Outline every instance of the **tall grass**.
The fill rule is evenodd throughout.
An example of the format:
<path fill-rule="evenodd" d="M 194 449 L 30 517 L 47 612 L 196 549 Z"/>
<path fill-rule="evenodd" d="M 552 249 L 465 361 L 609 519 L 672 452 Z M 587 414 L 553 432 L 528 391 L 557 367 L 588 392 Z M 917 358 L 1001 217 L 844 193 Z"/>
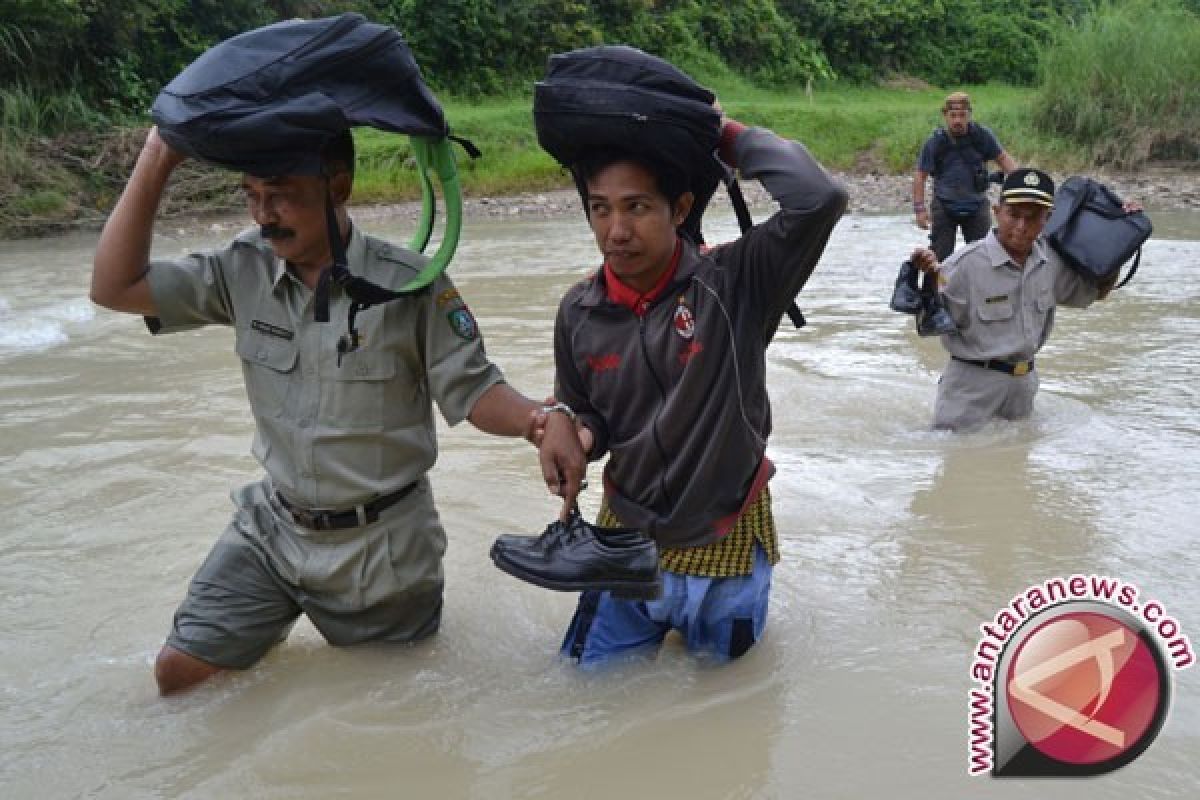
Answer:
<path fill-rule="evenodd" d="M 0 233 L 35 228 L 71 216 L 84 181 L 58 163 L 37 154 L 38 139 L 97 130 L 106 118 L 91 108 L 77 92 L 67 91 L 54 94 L 37 93 L 20 86 L 0 88 Z"/>
<path fill-rule="evenodd" d="M 14 140 L 36 136 L 52 136 L 71 132 L 95 129 L 106 121 L 106 117 L 90 106 L 78 92 L 71 90 L 50 94 L 35 92 L 21 86 L 0 88 L 0 135 Z"/>
<path fill-rule="evenodd" d="M 1200 18 L 1174 0 L 1132 0 L 1104 6 L 1072 27 L 1064 27 L 1042 58 L 1043 83 L 1034 101 L 1032 120 L 1040 130 L 1077 141 L 1094 163 L 1130 168 L 1152 159 L 1195 159 L 1200 157 Z"/>
<path fill-rule="evenodd" d="M 839 85 L 820 85 L 775 91 L 756 88 L 735 77 L 726 81 L 720 78 L 711 85 L 727 114 L 747 124 L 763 126 L 804 143 L 824 165 L 834 169 L 899 173 L 912 171 L 922 142 L 942 120 L 939 109 L 949 89 L 933 88 L 905 90 Z M 533 124 L 531 94 L 517 94 L 510 97 L 472 100 L 444 96 L 440 98 L 453 131 L 472 140 L 484 154 L 473 162 L 457 151 L 461 181 L 469 196 L 570 187 L 570 179 L 538 145 Z M 359 157 L 354 196 L 359 203 L 412 198 L 419 194 L 407 138 L 359 128 L 355 134 Z M 1029 89 L 995 85 L 969 87 L 978 119 L 992 128 L 1018 161 L 1054 150 L 1053 137 L 1031 138 L 1028 134 Z"/>

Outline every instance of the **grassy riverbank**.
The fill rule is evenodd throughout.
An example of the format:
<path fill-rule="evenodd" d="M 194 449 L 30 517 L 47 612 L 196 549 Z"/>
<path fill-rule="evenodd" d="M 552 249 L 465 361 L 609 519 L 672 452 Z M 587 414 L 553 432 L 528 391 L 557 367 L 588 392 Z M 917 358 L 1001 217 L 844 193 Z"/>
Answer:
<path fill-rule="evenodd" d="M 714 86 L 728 114 L 749 124 L 761 125 L 805 143 L 823 163 L 835 169 L 853 172 L 905 173 L 912 169 L 919 146 L 940 121 L 939 108 L 947 90 L 931 88 L 820 86 L 807 93 L 803 87 L 787 92 L 769 92 L 743 84 Z M 501 194 L 569 185 L 566 176 L 537 145 L 527 96 L 470 102 L 444 98 L 447 116 L 456 132 L 474 141 L 485 155 L 472 162 L 460 153 L 460 166 L 468 195 Z M 1018 160 L 1048 162 L 1065 169 L 1077 167 L 1075 152 L 1066 141 L 1038 135 L 1032 129 L 1028 110 L 1034 93 L 1031 89 L 988 85 L 968 88 L 975 100 L 976 118 L 990 126 Z M 356 134 L 360 152 L 356 197 L 366 203 L 415 197 L 416 186 L 408 159 L 407 140 L 364 129 Z"/>
<path fill-rule="evenodd" d="M 134 119 L 118 125 L 92 123 L 69 133 L 27 135 L 25 131 L 62 127 L 27 118 L 38 112 L 36 102 L 7 94 L 8 123 L 0 128 L 0 170 L 7 174 L 0 192 L 0 236 L 23 236 L 100 223 L 116 198 L 136 156 L 147 121 Z M 713 85 L 728 114 L 749 124 L 762 125 L 807 144 L 820 161 L 835 169 L 853 172 L 903 173 L 911 169 L 919 145 L 940 120 L 938 109 L 946 89 L 925 87 L 862 87 L 831 85 L 771 92 L 731 79 Z M 570 180 L 537 145 L 531 114 L 531 97 L 527 94 L 475 101 L 443 96 L 441 100 L 454 132 L 472 140 L 484 153 L 474 161 L 458 150 L 462 183 L 467 196 L 498 195 L 568 186 Z M 1034 89 L 990 85 L 968 88 L 975 100 L 977 118 L 991 127 L 1016 158 L 1070 169 L 1075 152 L 1068 142 L 1035 134 L 1029 115 Z M 357 202 L 397 202 L 419 196 L 407 138 L 362 128 L 356 132 L 359 160 L 355 197 Z M 199 165 L 189 165 L 173 180 L 165 214 L 199 213 L 238 206 L 235 176 Z"/>

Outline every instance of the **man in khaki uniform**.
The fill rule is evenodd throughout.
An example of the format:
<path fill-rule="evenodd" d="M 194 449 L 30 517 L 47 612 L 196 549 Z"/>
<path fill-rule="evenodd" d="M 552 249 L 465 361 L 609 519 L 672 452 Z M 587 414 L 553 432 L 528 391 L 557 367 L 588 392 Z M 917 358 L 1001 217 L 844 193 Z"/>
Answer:
<path fill-rule="evenodd" d="M 189 687 L 224 669 L 247 669 L 283 638 L 302 612 L 331 644 L 416 640 L 437 631 L 442 607 L 444 536 L 426 474 L 437 457 L 432 403 L 452 426 L 466 418 L 486 433 L 531 437 L 539 406 L 509 387 L 487 358 L 475 319 L 448 277 L 440 276 L 429 289 L 357 313 L 358 347 L 347 347 L 339 322 L 348 318 L 351 300 L 336 284 L 329 289 L 329 322 L 316 322 L 316 289 L 332 259 L 326 209 L 332 206 L 351 272 L 387 289 L 402 287 L 425 265 L 424 257 L 365 234 L 349 220 L 345 207 L 352 185 L 354 154 L 349 132 L 332 140 L 322 153 L 324 176 L 243 177 L 249 211 L 260 228 L 245 232 L 223 249 L 147 264 L 154 216 L 168 177 L 183 158 L 151 130 L 128 184 L 102 233 L 95 255 L 92 300 L 111 309 L 144 315 L 152 333 L 169 333 L 211 324 L 232 326 L 256 427 L 253 451 L 267 474 L 233 493 L 236 514 L 192 582 L 156 664 L 156 679 L 163 694 Z M 564 483 L 577 492 L 585 461 L 572 425 L 544 424 L 546 442 L 565 449 L 543 471 L 549 484 Z"/>
<path fill-rule="evenodd" d="M 1066 265 L 1041 235 L 1053 204 L 1054 183 L 1046 173 L 1035 169 L 1016 169 L 1006 177 L 998 204 L 993 208 L 998 225 L 987 236 L 956 251 L 941 267 L 932 249 L 917 248 L 911 261 L 924 271 L 938 274 L 943 302 L 955 321 L 958 331 L 940 337 L 951 358 L 940 379 L 934 413 L 934 428 L 959 431 L 975 429 L 994 417 L 1013 420 L 1030 416 L 1039 383 L 1033 360 L 1051 333 L 1057 304 L 1083 308 L 1108 294 L 1116 280 L 1097 287 Z M 1136 210 L 1139 206 L 1129 203 L 1125 210 Z"/>

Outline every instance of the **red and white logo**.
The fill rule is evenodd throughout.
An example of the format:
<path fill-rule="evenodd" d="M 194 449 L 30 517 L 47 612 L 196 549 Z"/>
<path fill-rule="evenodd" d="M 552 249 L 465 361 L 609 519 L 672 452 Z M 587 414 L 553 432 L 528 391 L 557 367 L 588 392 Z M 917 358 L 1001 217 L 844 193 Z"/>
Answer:
<path fill-rule="evenodd" d="M 692 340 L 695 330 L 695 319 L 691 310 L 681 299 L 674 314 L 673 322 L 676 333 L 686 340 Z"/>
<path fill-rule="evenodd" d="M 1148 731 L 1159 722 L 1165 707 L 1164 677 L 1152 646 L 1128 625 L 1110 615 L 1091 611 L 1072 611 L 1042 623 L 1020 643 L 1003 679 L 1012 721 L 1026 743 L 1056 763 L 1074 765 L 1096 765 L 1119 758 L 1144 741 Z"/>
<path fill-rule="evenodd" d="M 1068 578 L 1053 578 L 1019 593 L 989 623 L 979 626 L 982 633 L 970 670 L 978 686 L 969 692 L 968 774 L 1003 777 L 1100 775 L 1130 763 L 1149 747 L 1163 726 L 1170 703 L 1170 670 L 1187 668 L 1195 662 L 1190 642 L 1176 620 L 1167 615 L 1161 603 L 1141 597 L 1137 587 L 1105 576 L 1073 575 Z"/>

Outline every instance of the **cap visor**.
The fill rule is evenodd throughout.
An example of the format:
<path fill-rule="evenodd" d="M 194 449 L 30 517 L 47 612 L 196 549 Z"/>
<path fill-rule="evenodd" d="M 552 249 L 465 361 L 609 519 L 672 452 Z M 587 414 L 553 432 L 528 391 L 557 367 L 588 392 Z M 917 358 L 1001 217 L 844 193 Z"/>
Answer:
<path fill-rule="evenodd" d="M 1006 203 L 1013 204 L 1027 203 L 1041 205 L 1047 207 L 1053 207 L 1053 197 L 1041 191 L 1020 189 L 1016 190 L 1011 190 L 1001 193 Z"/>

